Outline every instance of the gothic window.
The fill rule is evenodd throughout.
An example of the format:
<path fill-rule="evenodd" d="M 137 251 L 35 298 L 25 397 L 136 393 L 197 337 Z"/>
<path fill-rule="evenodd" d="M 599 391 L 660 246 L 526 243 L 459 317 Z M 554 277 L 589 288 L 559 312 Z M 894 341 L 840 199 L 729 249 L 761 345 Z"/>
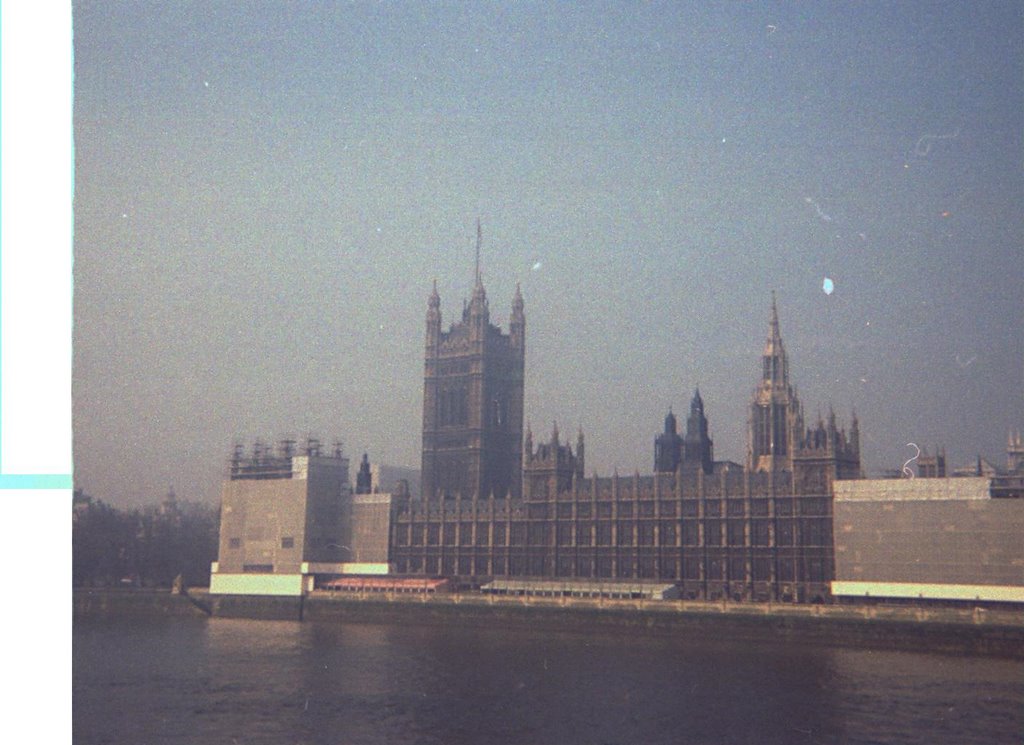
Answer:
<path fill-rule="evenodd" d="M 544 557 L 536 554 L 531 554 L 529 557 L 529 572 L 530 576 L 543 576 L 546 574 L 544 564 Z"/>
<path fill-rule="evenodd" d="M 821 582 L 825 580 L 824 564 L 821 559 L 809 559 L 807 564 L 808 580 L 814 582 Z"/>
<path fill-rule="evenodd" d="M 720 546 L 722 541 L 721 526 L 718 521 L 709 521 L 705 527 L 705 544 L 708 546 Z"/>
<path fill-rule="evenodd" d="M 476 546 L 488 546 L 488 524 L 480 521 L 476 526 Z"/>
<path fill-rule="evenodd" d="M 506 573 L 507 559 L 503 554 L 498 554 L 496 553 L 493 558 L 493 571 L 494 575 L 503 575 Z"/>
<path fill-rule="evenodd" d="M 633 536 L 632 523 L 625 521 L 620 521 L 618 524 L 617 537 L 617 542 L 619 546 L 633 546 Z"/>
<path fill-rule="evenodd" d="M 547 504 L 530 504 L 528 507 L 528 513 L 530 518 L 537 519 L 546 519 L 548 516 L 548 508 Z"/>
<path fill-rule="evenodd" d="M 643 522 L 638 524 L 638 545 L 643 546 L 654 546 L 654 524 L 651 522 Z"/>
<path fill-rule="evenodd" d="M 444 545 L 455 545 L 455 536 L 457 525 L 454 523 L 446 523 L 444 526 Z"/>
<path fill-rule="evenodd" d="M 781 546 L 793 546 L 794 534 L 792 522 L 788 520 L 783 521 L 779 521 L 777 528 L 776 541 L 776 545 Z"/>
<path fill-rule="evenodd" d="M 794 580 L 794 575 L 793 564 L 791 560 L 786 559 L 784 560 L 779 560 L 778 565 L 778 580 L 781 582 L 789 582 Z"/>
<path fill-rule="evenodd" d="M 769 545 L 769 525 L 767 521 L 761 520 L 751 522 L 751 541 L 753 546 L 760 546 L 765 547 Z"/>
<path fill-rule="evenodd" d="M 530 523 L 528 531 L 529 545 L 542 546 L 547 545 L 549 536 L 548 523 Z"/>
<path fill-rule="evenodd" d="M 592 524 L 588 521 L 587 521 L 577 523 L 576 533 L 577 539 L 576 541 L 578 546 L 592 546 L 591 526 Z"/>
<path fill-rule="evenodd" d="M 509 574 L 513 576 L 525 576 L 527 572 L 526 556 L 517 554 L 510 557 L 509 566 Z"/>
<path fill-rule="evenodd" d="M 786 405 L 778 405 L 773 408 L 774 418 L 774 427 L 773 431 L 774 443 L 774 453 L 778 455 L 785 455 L 787 451 L 786 420 Z"/>
<path fill-rule="evenodd" d="M 659 572 L 657 576 L 663 579 L 675 579 L 680 578 L 679 565 L 678 560 L 663 554 L 659 563 Z"/>

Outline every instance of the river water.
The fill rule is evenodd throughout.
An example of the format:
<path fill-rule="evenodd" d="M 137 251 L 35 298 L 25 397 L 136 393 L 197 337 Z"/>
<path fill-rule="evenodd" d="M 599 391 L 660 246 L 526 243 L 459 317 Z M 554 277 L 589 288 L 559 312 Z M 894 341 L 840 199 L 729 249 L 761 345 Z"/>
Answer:
<path fill-rule="evenodd" d="M 1024 743 L 1024 661 L 743 643 L 723 639 L 515 630 L 469 626 L 431 627 L 222 619 L 116 619 L 100 616 L 76 618 L 73 634 L 73 733 L 77 745 L 112 743 L 336 744 L 467 743 L 551 744 L 758 743 Z"/>

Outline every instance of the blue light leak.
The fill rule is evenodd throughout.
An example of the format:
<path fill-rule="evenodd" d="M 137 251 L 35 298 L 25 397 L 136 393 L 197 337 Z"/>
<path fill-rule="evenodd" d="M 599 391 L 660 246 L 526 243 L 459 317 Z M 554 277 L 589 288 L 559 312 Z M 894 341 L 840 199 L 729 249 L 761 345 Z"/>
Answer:
<path fill-rule="evenodd" d="M 834 290 L 834 284 L 832 278 L 825 277 L 823 283 L 822 288 L 826 295 L 831 295 Z"/>

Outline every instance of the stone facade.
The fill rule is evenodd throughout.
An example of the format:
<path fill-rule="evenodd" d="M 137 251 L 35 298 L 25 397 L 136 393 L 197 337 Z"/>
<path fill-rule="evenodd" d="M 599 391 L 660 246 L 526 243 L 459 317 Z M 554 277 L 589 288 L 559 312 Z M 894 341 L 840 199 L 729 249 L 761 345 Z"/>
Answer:
<path fill-rule="evenodd" d="M 522 493 L 453 488 L 444 499 L 436 485 L 463 483 L 463 476 L 447 481 L 436 455 L 438 397 L 442 378 L 437 373 L 436 331 L 440 321 L 436 291 L 428 313 L 427 375 L 425 385 L 424 448 L 424 497 L 394 512 L 390 553 L 397 572 L 449 577 L 465 585 L 478 585 L 497 577 L 665 580 L 678 583 L 685 598 L 804 601 L 826 601 L 834 574 L 831 486 L 836 479 L 860 477 L 859 434 L 855 417 L 849 434 L 837 426 L 834 414 L 805 430 L 800 404 L 791 385 L 773 298 L 768 342 L 762 360 L 762 380 L 752 401 L 748 465 L 714 461 L 708 423 L 699 392 L 693 397 L 685 438 L 678 435 L 672 412 L 655 443 L 655 474 L 584 478 L 584 436 L 579 432 L 575 448 L 561 441 L 556 424 L 550 440 L 534 447 L 532 432 L 527 431 L 521 475 Z M 433 469 L 434 498 L 427 497 L 428 459 Z M 524 323 L 518 295 L 512 330 Z M 474 316 L 472 303 L 464 316 L 464 327 Z"/>
<path fill-rule="evenodd" d="M 430 501 L 458 496 L 519 497 L 521 492 L 525 339 L 525 320 L 522 296 L 518 287 L 513 300 L 509 334 L 489 322 L 489 305 L 478 270 L 471 301 L 464 308 L 461 321 L 443 333 L 440 299 L 435 286 L 428 302 L 426 337 L 422 447 L 422 498 Z"/>

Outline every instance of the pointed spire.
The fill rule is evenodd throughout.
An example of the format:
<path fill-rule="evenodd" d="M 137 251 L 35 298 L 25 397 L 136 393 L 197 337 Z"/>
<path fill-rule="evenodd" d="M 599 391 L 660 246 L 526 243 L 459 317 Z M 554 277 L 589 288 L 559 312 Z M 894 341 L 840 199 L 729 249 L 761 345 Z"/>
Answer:
<path fill-rule="evenodd" d="M 554 422 L 552 437 L 552 445 L 557 446 L 559 443 L 559 431 L 558 427 L 557 422 Z"/>
<path fill-rule="evenodd" d="M 475 259 L 475 286 L 478 286 L 482 284 L 480 268 L 480 253 L 482 242 L 482 230 L 480 218 L 478 216 L 477 221 L 476 256 Z"/>
<path fill-rule="evenodd" d="M 695 388 L 695 393 L 693 398 L 691 402 L 691 410 L 703 411 L 703 401 L 699 391 L 699 386 Z"/>
<path fill-rule="evenodd" d="M 782 344 L 775 292 L 773 289 L 772 294 L 769 335 L 767 341 L 764 354 L 766 356 L 774 356 L 782 353 Z"/>
<path fill-rule="evenodd" d="M 480 316 L 487 316 L 487 304 L 486 293 L 482 283 L 480 267 L 480 255 L 482 240 L 482 230 L 478 217 L 477 224 L 476 259 L 475 268 L 475 282 L 469 307 L 471 312 L 475 312 Z"/>
<path fill-rule="evenodd" d="M 769 334 L 766 341 L 762 358 L 762 384 L 770 384 L 772 388 L 788 386 L 788 374 L 786 357 L 780 333 L 776 298 L 773 290 L 772 297 Z"/>

